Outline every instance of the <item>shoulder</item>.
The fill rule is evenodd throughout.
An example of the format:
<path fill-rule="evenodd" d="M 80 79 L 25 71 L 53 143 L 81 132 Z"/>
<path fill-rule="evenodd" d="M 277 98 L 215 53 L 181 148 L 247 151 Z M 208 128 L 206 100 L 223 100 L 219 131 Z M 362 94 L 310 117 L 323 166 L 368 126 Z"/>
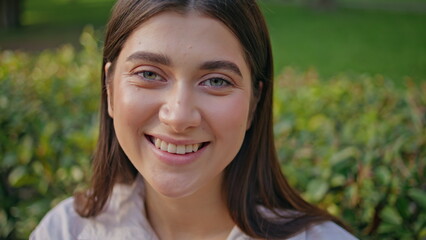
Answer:
<path fill-rule="evenodd" d="M 355 237 L 344 229 L 333 222 L 329 221 L 325 222 L 323 222 L 323 223 L 312 226 L 305 231 L 299 234 L 292 238 L 290 239 L 293 240 L 348 240 L 358 240 Z"/>
<path fill-rule="evenodd" d="M 36 228 L 32 233 L 30 237 L 31 240 L 42 239 L 76 239 L 78 234 L 82 229 L 84 225 L 84 222 L 88 220 L 80 217 L 74 209 L 74 198 L 71 197 L 59 203 L 58 205 L 48 212 Z"/>
<path fill-rule="evenodd" d="M 304 231 L 299 233 L 292 237 L 286 240 L 358 240 L 358 239 L 336 224 L 332 222 L 328 221 L 320 224 L 315 225 L 308 228 Z M 235 226 L 226 240 L 254 240 L 254 238 L 250 237 L 243 232 L 236 226 Z"/>
<path fill-rule="evenodd" d="M 335 223 L 331 221 L 326 221 L 311 226 L 307 226 L 304 231 L 301 232 L 290 238 L 289 240 L 358 240 L 354 236 L 341 227 Z M 300 214 L 296 211 L 292 210 L 280 211 L 278 210 L 281 216 L 277 216 L 276 213 L 262 206 L 259 206 L 258 209 L 266 218 L 273 219 L 280 221 L 283 221 L 284 225 L 288 220 L 290 220 Z M 286 216 L 283 220 L 282 216 Z"/>
<path fill-rule="evenodd" d="M 132 185 L 122 184 L 116 184 L 113 189 L 112 193 L 105 205 L 101 213 L 94 217 L 84 218 L 78 215 L 74 208 L 74 198 L 69 198 L 63 201 L 46 214 L 45 216 L 30 236 L 30 240 L 37 240 L 41 239 L 45 240 L 56 239 L 66 240 L 71 239 L 138 239 L 138 236 L 144 236 L 144 239 L 155 239 L 155 235 L 151 228 L 146 218 L 143 199 L 143 190 L 144 188 L 142 179 L 138 178 Z"/>

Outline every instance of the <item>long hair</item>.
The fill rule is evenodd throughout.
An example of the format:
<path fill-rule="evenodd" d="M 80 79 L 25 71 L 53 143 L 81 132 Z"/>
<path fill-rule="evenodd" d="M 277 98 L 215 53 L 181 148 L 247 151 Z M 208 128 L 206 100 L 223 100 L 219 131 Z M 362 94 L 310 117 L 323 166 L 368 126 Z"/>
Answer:
<path fill-rule="evenodd" d="M 261 11 L 254 0 L 117 0 L 107 27 L 103 56 L 100 120 L 100 130 L 98 143 L 93 162 L 93 173 L 90 191 L 75 194 L 75 208 L 81 217 L 90 217 L 98 215 L 102 210 L 111 194 L 114 184 L 118 182 L 127 183 L 134 181 L 137 172 L 120 146 L 114 131 L 112 118 L 108 115 L 106 86 L 108 83 L 103 66 L 108 62 L 112 62 L 112 70 L 126 40 L 135 29 L 148 19 L 162 12 L 171 11 L 184 14 L 190 11 L 196 11 L 223 22 L 235 35 L 243 48 L 245 59 L 251 71 L 253 95 L 253 110 L 251 116 L 251 126 L 247 131 L 241 148 L 236 157 L 225 169 L 222 189 L 226 198 L 228 210 L 236 225 L 249 236 L 264 238 L 285 238 L 295 235 L 312 225 L 331 220 L 343 226 L 337 219 L 326 212 L 306 202 L 290 187 L 281 171 L 274 144 L 272 114 L 273 64 L 271 47 L 268 30 Z"/>

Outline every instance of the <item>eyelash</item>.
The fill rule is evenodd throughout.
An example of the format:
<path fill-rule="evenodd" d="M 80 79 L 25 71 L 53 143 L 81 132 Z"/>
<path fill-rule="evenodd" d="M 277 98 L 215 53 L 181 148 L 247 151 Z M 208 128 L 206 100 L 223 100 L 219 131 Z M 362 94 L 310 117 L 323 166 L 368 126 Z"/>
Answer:
<path fill-rule="evenodd" d="M 231 82 L 231 81 L 221 77 L 212 77 L 202 81 L 200 85 L 203 86 L 210 87 L 216 89 L 224 88 L 227 87 L 231 87 L 235 85 Z M 143 70 L 135 72 L 132 74 L 140 78 L 145 81 L 151 82 L 156 81 L 162 81 L 160 82 L 166 81 L 164 77 L 154 71 L 146 70 Z M 220 80 L 222 84 L 223 85 L 217 86 L 213 86 L 211 82 L 211 81 L 215 80 Z M 155 79 L 151 79 L 145 76 L 145 74 L 150 74 L 155 75 Z M 208 82 L 210 82 L 210 84 L 205 84 Z M 161 79 L 156 79 L 159 78 Z"/>
<path fill-rule="evenodd" d="M 210 78 L 206 80 L 202 81 L 202 85 L 205 86 L 207 86 L 215 88 L 219 88 L 233 86 L 233 84 L 229 81 L 223 78 L 217 77 L 214 77 Z M 211 82 L 212 81 L 214 80 L 220 80 L 222 84 L 223 84 L 225 85 L 217 86 L 213 86 Z M 210 81 L 210 85 L 207 85 L 206 82 L 207 82 Z"/>
<path fill-rule="evenodd" d="M 158 80 L 157 81 L 165 81 L 165 80 L 161 75 L 156 73 L 157 72 L 152 71 L 144 70 L 143 71 L 139 71 L 134 73 L 134 75 L 139 76 L 137 77 L 144 79 L 142 80 L 152 81 L 156 81 L 156 79 L 157 78 L 161 78 Z M 148 73 L 156 76 L 155 77 L 154 79 L 151 79 L 145 76 L 146 75 L 143 75 Z"/>

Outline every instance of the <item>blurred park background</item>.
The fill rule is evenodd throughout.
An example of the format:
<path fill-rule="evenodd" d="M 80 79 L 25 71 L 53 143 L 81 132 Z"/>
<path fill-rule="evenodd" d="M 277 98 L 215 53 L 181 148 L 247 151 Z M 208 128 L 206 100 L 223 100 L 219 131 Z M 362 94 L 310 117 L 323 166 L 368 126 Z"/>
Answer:
<path fill-rule="evenodd" d="M 259 0 L 271 32 L 275 63 L 276 89 L 274 97 L 275 117 L 275 136 L 283 170 L 291 183 L 310 201 L 341 217 L 361 239 L 426 239 L 426 0 Z M 85 188 L 90 176 L 90 160 L 97 138 L 102 39 L 104 27 L 115 0 L 0 0 L 0 239 L 25 239 L 47 211 L 76 190 Z"/>

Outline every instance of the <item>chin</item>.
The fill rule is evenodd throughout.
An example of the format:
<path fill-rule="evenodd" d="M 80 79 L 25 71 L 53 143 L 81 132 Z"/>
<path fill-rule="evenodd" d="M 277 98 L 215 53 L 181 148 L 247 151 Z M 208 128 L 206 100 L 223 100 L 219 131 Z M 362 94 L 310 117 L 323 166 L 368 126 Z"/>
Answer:
<path fill-rule="evenodd" d="M 159 194 L 160 194 L 165 197 L 169 198 L 173 198 L 177 199 L 186 197 L 191 195 L 196 192 L 198 188 L 196 186 L 196 181 L 189 179 L 170 178 L 168 179 L 164 179 L 161 181 L 151 181 L 150 185 L 153 190 Z"/>

